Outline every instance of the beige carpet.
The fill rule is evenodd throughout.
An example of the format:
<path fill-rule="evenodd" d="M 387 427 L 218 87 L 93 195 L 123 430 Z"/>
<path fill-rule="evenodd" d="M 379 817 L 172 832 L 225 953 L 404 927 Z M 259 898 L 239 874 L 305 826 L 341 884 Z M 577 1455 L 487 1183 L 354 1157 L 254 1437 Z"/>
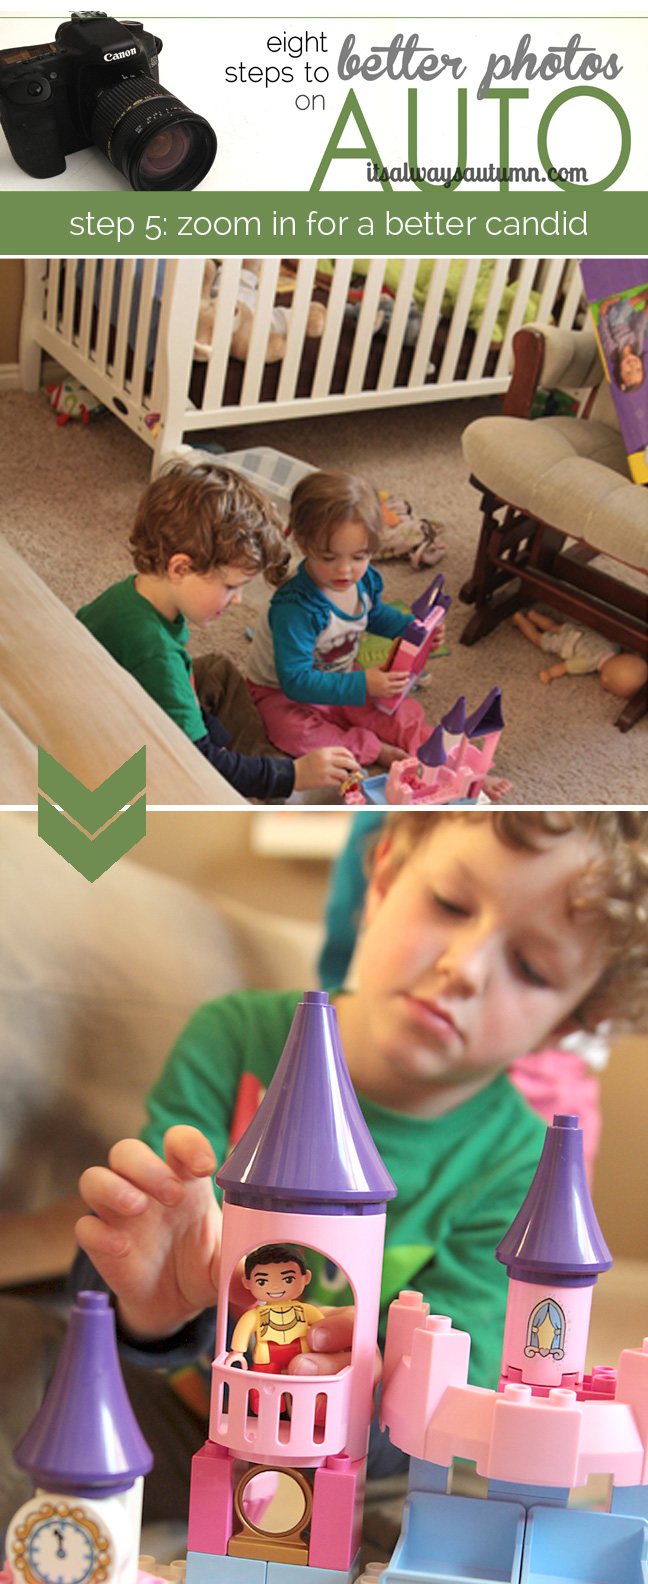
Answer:
<path fill-rule="evenodd" d="M 254 443 L 274 446 L 316 465 L 355 468 L 383 488 L 411 498 L 423 513 L 446 520 L 448 552 L 440 565 L 453 601 L 447 624 L 451 655 L 430 663 L 428 681 L 418 695 L 432 726 L 462 692 L 472 710 L 494 683 L 502 687 L 506 728 L 498 750 L 497 769 L 515 783 L 510 802 L 535 803 L 633 804 L 648 801 L 648 717 L 624 737 L 612 727 L 619 705 L 603 693 L 596 677 L 566 678 L 547 689 L 539 683 L 540 654 L 508 625 L 468 650 L 458 640 L 469 613 L 456 596 L 471 569 L 479 521 L 477 495 L 468 483 L 460 445 L 461 430 L 475 417 L 497 410 L 496 398 L 244 427 L 218 435 L 229 450 Z M 107 415 L 86 427 L 72 423 L 59 430 L 44 397 L 12 392 L 0 395 L 0 412 L 3 486 L 0 502 L 0 530 L 72 610 L 130 571 L 127 537 L 136 501 L 149 476 L 149 451 L 116 418 Z M 256 598 L 230 611 L 207 633 L 192 633 L 192 650 L 196 655 L 217 646 L 244 667 L 247 645 L 244 629 L 254 624 Z M 387 595 L 411 601 L 434 573 L 414 573 L 406 562 L 383 563 Z"/>

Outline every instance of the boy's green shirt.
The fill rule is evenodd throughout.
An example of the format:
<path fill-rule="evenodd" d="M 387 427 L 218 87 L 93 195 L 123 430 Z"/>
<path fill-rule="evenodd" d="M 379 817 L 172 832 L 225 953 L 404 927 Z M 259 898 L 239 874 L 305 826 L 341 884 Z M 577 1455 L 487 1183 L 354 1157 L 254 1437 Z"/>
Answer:
<path fill-rule="evenodd" d="M 421 1290 L 433 1313 L 449 1314 L 456 1328 L 469 1331 L 472 1338 L 470 1381 L 479 1386 L 495 1386 L 499 1375 L 507 1290 L 506 1270 L 494 1257 L 494 1249 L 514 1218 L 530 1185 L 542 1149 L 545 1127 L 502 1073 L 471 1099 L 435 1119 L 420 1119 L 389 1110 L 358 1096 L 373 1139 L 399 1191 L 388 1205 L 380 1332 L 384 1336 L 387 1306 L 402 1286 Z M 210 1139 L 219 1163 L 224 1161 L 240 1080 L 251 1072 L 267 1087 L 279 1062 L 301 992 L 242 991 L 205 1004 L 195 1013 L 179 1038 L 148 1100 L 149 1119 L 142 1136 L 158 1154 L 163 1154 L 163 1134 L 170 1125 L 182 1122 L 196 1126 Z M 349 1288 L 342 1289 L 324 1260 L 308 1289 L 309 1302 L 350 1302 Z"/>
<path fill-rule="evenodd" d="M 93 601 L 78 609 L 77 617 L 124 668 L 131 673 L 145 690 L 194 742 L 204 737 L 207 729 L 194 689 L 192 662 L 187 649 L 188 629 L 186 619 L 180 614 L 173 622 L 164 616 L 135 589 L 135 574 L 107 589 Z"/>

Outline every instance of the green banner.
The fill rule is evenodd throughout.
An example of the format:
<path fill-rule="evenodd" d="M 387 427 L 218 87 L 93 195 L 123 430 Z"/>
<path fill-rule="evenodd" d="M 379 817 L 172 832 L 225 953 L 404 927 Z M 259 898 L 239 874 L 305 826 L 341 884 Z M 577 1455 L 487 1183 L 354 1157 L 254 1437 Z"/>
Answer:
<path fill-rule="evenodd" d="M 146 835 L 146 750 L 144 746 L 92 791 L 40 746 L 38 752 L 38 835 L 89 881 L 93 882 Z"/>
<path fill-rule="evenodd" d="M 99 193 L 10 193 L 3 195 L 3 252 L 10 254 L 102 256 L 119 255 L 247 254 L 360 255 L 382 254 L 487 255 L 608 255 L 612 239 L 622 239 L 623 254 L 644 254 L 648 249 L 648 208 L 644 193 L 600 191 L 485 193 L 463 184 L 455 190 L 432 186 L 423 192 L 413 183 L 407 191 L 362 193 L 312 192 L 111 194 Z"/>

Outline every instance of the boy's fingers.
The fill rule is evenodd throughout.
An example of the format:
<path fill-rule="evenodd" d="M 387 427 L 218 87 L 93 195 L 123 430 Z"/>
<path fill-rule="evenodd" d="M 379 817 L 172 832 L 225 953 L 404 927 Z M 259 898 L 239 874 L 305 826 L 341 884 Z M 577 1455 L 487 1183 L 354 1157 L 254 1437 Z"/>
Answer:
<path fill-rule="evenodd" d="M 295 1375 L 327 1375 L 339 1373 L 343 1369 L 350 1365 L 350 1354 L 347 1350 L 342 1352 L 328 1354 L 322 1353 L 312 1353 L 300 1355 L 290 1361 L 287 1373 Z"/>
<path fill-rule="evenodd" d="M 114 1172 L 102 1167 L 92 1167 L 85 1170 L 79 1181 L 79 1188 L 83 1198 L 95 1215 L 107 1219 L 141 1214 L 149 1202 L 148 1196 L 130 1181 Z"/>
<path fill-rule="evenodd" d="M 314 1352 L 326 1352 L 331 1353 L 350 1348 L 353 1340 L 354 1313 L 352 1309 L 342 1306 L 338 1312 L 330 1311 L 323 1320 L 316 1322 L 308 1331 L 307 1338 L 309 1347 Z"/>
<path fill-rule="evenodd" d="M 109 1226 L 95 1216 L 87 1216 L 79 1219 L 75 1227 L 75 1233 L 80 1247 L 93 1261 L 107 1257 L 120 1257 L 130 1252 L 130 1241 L 125 1233 L 114 1227 Z"/>
<path fill-rule="evenodd" d="M 183 1197 L 184 1190 L 178 1174 L 150 1148 L 139 1139 L 126 1139 L 118 1142 L 110 1150 L 108 1160 L 113 1173 L 127 1181 L 132 1186 L 141 1190 L 162 1204 L 169 1206 L 178 1204 Z"/>
<path fill-rule="evenodd" d="M 210 1176 L 215 1172 L 217 1165 L 216 1157 L 209 1141 L 199 1129 L 186 1124 L 178 1124 L 168 1129 L 164 1136 L 165 1159 L 180 1179 Z"/>

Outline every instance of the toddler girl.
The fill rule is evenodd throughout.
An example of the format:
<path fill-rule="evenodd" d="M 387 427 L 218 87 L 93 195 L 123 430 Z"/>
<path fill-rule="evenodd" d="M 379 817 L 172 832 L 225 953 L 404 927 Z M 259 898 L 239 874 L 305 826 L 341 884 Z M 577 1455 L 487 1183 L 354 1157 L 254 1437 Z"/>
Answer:
<path fill-rule="evenodd" d="M 248 685 L 271 740 L 286 753 L 297 756 L 319 747 L 342 744 L 363 764 L 390 765 L 394 759 L 414 754 L 431 733 L 420 705 L 408 695 L 391 716 L 378 710 L 378 700 L 399 695 L 408 680 L 408 673 L 357 667 L 357 652 L 365 630 L 395 639 L 405 631 L 412 617 L 382 602 L 383 579 L 369 562 L 379 540 L 381 516 L 377 494 L 366 481 L 348 472 L 315 472 L 302 479 L 292 495 L 289 528 L 303 556 L 297 571 L 275 594 L 267 611 L 257 622 L 248 668 Z M 442 627 L 437 630 L 437 643 L 442 642 Z"/>

